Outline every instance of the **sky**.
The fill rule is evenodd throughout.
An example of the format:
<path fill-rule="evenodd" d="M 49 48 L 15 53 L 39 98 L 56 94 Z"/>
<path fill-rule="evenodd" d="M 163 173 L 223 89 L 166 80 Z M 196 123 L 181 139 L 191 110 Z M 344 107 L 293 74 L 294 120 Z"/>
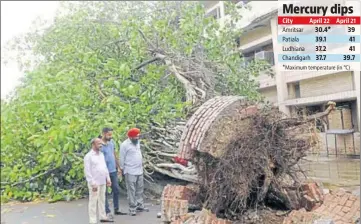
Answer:
<path fill-rule="evenodd" d="M 1 1 L 1 49 L 7 41 L 11 39 L 15 36 L 28 31 L 31 26 L 32 21 L 39 16 L 46 19 L 52 19 L 59 4 L 59 2 L 55 1 Z M 1 99 L 4 99 L 6 95 L 10 93 L 19 83 L 19 79 L 24 75 L 18 69 L 16 64 L 13 63 L 6 66 L 1 65 Z"/>

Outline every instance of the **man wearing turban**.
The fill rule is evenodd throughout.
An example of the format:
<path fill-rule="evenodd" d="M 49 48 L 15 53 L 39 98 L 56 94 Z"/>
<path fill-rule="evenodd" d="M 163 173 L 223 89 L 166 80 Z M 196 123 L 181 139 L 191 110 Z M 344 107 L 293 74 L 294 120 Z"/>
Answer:
<path fill-rule="evenodd" d="M 137 128 L 133 128 L 128 131 L 128 139 L 123 142 L 120 147 L 120 166 L 122 170 L 125 177 L 129 206 L 129 211 L 130 215 L 135 216 L 137 212 L 148 211 L 148 209 L 144 207 L 143 194 L 144 187 L 143 170 L 143 161 L 142 154 L 140 148 L 139 140 L 140 130 Z"/>

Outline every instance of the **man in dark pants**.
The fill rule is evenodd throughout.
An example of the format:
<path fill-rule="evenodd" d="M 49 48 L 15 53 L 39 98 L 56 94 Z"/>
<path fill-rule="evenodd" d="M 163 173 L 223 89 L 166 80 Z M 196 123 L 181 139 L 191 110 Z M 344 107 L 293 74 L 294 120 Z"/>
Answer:
<path fill-rule="evenodd" d="M 149 209 L 144 207 L 143 192 L 144 188 L 143 169 L 143 162 L 142 153 L 140 147 L 139 140 L 140 130 L 136 128 L 133 128 L 128 131 L 128 139 L 123 142 L 120 147 L 120 166 L 122 169 L 125 176 L 129 206 L 129 211 L 130 215 L 135 216 L 136 212 L 149 211 Z"/>
<path fill-rule="evenodd" d="M 113 196 L 114 214 L 117 215 L 125 215 L 128 213 L 124 213 L 120 211 L 119 206 L 119 195 L 120 191 L 119 186 L 118 174 L 121 175 L 121 171 L 120 167 L 119 162 L 115 153 L 115 144 L 113 140 L 112 139 L 112 133 L 113 129 L 109 128 L 103 128 L 102 133 L 102 140 L 103 142 L 102 151 L 104 155 L 106 164 L 109 172 L 109 174 L 111 181 L 111 188 Z M 106 192 L 105 210 L 108 217 L 111 218 L 111 212 L 109 207 L 108 198 L 108 193 Z"/>

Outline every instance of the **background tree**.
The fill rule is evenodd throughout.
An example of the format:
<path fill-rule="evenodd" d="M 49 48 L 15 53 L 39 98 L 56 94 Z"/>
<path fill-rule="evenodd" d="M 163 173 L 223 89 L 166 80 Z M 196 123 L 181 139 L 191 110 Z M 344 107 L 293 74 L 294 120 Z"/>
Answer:
<path fill-rule="evenodd" d="M 47 196 L 54 200 L 71 199 L 82 194 L 84 189 L 83 164 L 83 157 L 89 149 L 89 140 L 99 134 L 102 126 L 110 126 L 114 128 L 115 138 L 119 142 L 125 139 L 126 129 L 137 125 L 145 133 L 143 142 L 145 149 L 145 168 L 147 176 L 151 179 L 152 165 L 158 162 L 170 160 L 169 155 L 176 151 L 183 125 L 186 118 L 204 101 L 217 95 L 242 95 L 254 100 L 261 100 L 257 90 L 257 84 L 252 78 L 268 67 L 267 63 L 255 62 L 245 68 L 240 67 L 242 61 L 235 40 L 241 33 L 236 24 L 240 17 L 235 6 L 230 4 L 227 8 L 229 15 L 222 28 L 214 18 L 206 16 L 203 6 L 197 2 L 63 2 L 52 24 L 48 26 L 41 19 L 34 23 L 33 31 L 16 38 L 7 45 L 7 49 L 17 53 L 5 55 L 5 60 L 16 60 L 26 73 L 24 81 L 7 104 L 2 103 L 1 128 L 1 151 L 2 155 L 1 184 L 3 199 L 12 198 L 29 201 L 38 196 Z"/>

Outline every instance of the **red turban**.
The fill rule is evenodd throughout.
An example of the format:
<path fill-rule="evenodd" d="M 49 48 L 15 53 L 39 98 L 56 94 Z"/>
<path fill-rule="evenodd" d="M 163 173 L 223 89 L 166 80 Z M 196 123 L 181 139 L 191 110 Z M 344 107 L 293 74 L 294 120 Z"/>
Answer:
<path fill-rule="evenodd" d="M 140 129 L 137 128 L 133 128 L 128 131 L 128 136 L 129 138 L 133 138 L 137 137 L 140 133 Z"/>

